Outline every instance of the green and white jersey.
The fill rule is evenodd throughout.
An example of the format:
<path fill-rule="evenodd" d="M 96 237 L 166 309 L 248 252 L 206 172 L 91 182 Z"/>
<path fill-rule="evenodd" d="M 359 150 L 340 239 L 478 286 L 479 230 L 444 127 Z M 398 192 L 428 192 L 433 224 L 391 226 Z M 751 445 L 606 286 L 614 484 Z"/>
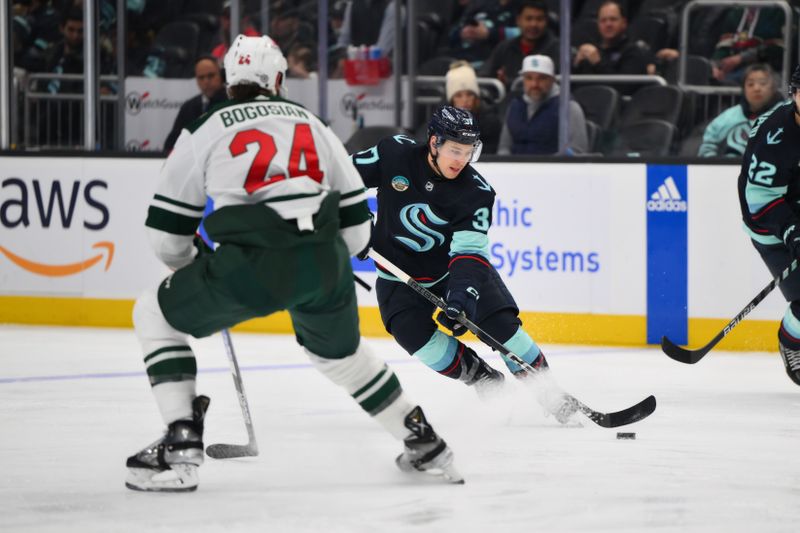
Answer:
<path fill-rule="evenodd" d="M 214 108 L 182 132 L 162 169 L 157 191 L 150 206 L 146 225 L 154 230 L 151 240 L 159 256 L 170 266 L 176 268 L 188 263 L 193 257 L 191 240 L 202 218 L 208 196 L 212 198 L 216 212 L 228 206 L 264 204 L 275 210 L 282 218 L 296 221 L 300 230 L 313 229 L 312 217 L 329 191 L 339 191 L 342 234 L 351 252 L 355 254 L 366 246 L 369 230 L 368 211 L 364 184 L 341 142 L 321 120 L 298 104 L 278 97 L 259 96 L 253 99 L 226 102 Z"/>

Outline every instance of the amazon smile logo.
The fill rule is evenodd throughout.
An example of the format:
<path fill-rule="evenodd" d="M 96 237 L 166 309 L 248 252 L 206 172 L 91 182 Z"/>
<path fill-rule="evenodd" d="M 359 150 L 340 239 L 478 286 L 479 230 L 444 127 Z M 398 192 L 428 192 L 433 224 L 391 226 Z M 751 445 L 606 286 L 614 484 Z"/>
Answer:
<path fill-rule="evenodd" d="M 4 255 L 13 263 L 19 267 L 31 273 L 47 277 L 61 277 L 73 275 L 89 269 L 101 261 L 107 255 L 104 271 L 108 271 L 112 261 L 114 253 L 114 243 L 107 241 L 96 242 L 91 248 L 98 249 L 99 253 L 88 259 L 79 262 L 64 264 L 49 264 L 37 262 L 27 259 L 15 254 L 3 246 L 0 246 L 0 252 Z"/>

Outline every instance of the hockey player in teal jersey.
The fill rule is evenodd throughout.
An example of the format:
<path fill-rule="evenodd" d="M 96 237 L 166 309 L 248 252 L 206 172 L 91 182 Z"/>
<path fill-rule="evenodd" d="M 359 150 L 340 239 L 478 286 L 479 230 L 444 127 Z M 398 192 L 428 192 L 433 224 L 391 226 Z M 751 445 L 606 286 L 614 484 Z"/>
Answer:
<path fill-rule="evenodd" d="M 789 87 L 791 99 L 759 118 L 751 132 L 749 141 L 742 162 L 738 183 L 740 204 L 746 231 L 773 276 L 778 276 L 795 258 L 800 260 L 800 163 L 800 64 L 793 71 Z M 779 349 L 788 375 L 793 382 L 800 385 L 800 269 L 793 271 L 779 286 L 789 304 L 778 330 Z"/>
<path fill-rule="evenodd" d="M 463 481 L 453 466 L 453 453 L 428 422 L 420 407 L 409 401 L 392 369 L 360 343 L 357 308 L 350 258 L 367 245 L 370 225 L 364 185 L 341 143 L 326 125 L 300 106 L 279 96 L 286 69 L 286 61 L 270 37 L 247 37 L 239 35 L 224 58 L 230 101 L 216 107 L 183 132 L 163 167 L 158 189 L 150 205 L 146 225 L 157 256 L 176 272 L 137 299 L 133 314 L 135 329 L 143 349 L 145 366 L 167 433 L 127 459 L 129 489 L 148 491 L 193 491 L 198 485 L 198 467 L 204 462 L 203 433 L 208 397 L 196 395 L 197 364 L 187 336 L 204 337 L 245 320 L 286 309 L 290 314 L 297 339 L 317 369 L 352 396 L 359 405 L 405 447 L 396 461 L 400 469 L 439 475 L 454 483 Z M 205 219 L 206 233 L 219 245 L 214 253 L 199 255 L 192 241 L 201 219 L 207 196 L 214 199 L 216 211 Z"/>
<path fill-rule="evenodd" d="M 478 160 L 481 150 L 480 133 L 469 112 L 450 106 L 442 106 L 434 112 L 429 123 L 426 142 L 422 145 L 403 135 L 383 139 L 376 146 L 351 156 L 367 187 L 377 188 L 378 211 L 370 246 L 421 284 L 446 301 L 447 311 L 438 314 L 438 321 L 454 332 L 451 336 L 439 330 L 432 318 L 434 306 L 378 264 L 376 289 L 381 316 L 386 329 L 406 351 L 440 374 L 475 387 L 480 394 L 503 385 L 503 374 L 490 366 L 472 349 L 455 338 L 465 331 L 455 319 L 461 312 L 539 371 L 533 376 L 511 360 L 504 359 L 508 369 L 519 378 L 539 384 L 539 399 L 546 411 L 555 415 L 560 422 L 566 422 L 577 409 L 550 377 L 545 356 L 521 325 L 518 306 L 490 262 L 488 231 L 491 225 L 495 193 L 487 180 L 469 164 Z"/>

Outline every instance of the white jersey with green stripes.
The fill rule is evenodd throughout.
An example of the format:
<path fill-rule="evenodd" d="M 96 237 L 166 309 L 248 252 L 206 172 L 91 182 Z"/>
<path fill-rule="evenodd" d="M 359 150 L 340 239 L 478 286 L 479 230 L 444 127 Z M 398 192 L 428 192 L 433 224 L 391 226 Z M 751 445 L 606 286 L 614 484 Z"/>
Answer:
<path fill-rule="evenodd" d="M 151 204 L 147 225 L 157 232 L 184 236 L 193 235 L 202 218 L 207 196 L 213 199 L 215 209 L 236 205 L 265 203 L 285 219 L 296 219 L 300 229 L 310 229 L 311 218 L 329 191 L 341 192 L 340 209 L 366 201 L 364 184 L 341 142 L 321 120 L 298 104 L 278 97 L 259 96 L 253 99 L 226 102 L 214 108 L 182 132 L 162 169 L 157 191 Z M 152 240 L 158 254 L 170 266 L 178 268 L 192 259 L 185 256 L 190 250 L 189 243 L 180 239 L 165 239 L 156 235 Z M 367 245 L 362 236 L 370 228 L 359 221 L 357 234 L 342 232 L 352 254 Z"/>

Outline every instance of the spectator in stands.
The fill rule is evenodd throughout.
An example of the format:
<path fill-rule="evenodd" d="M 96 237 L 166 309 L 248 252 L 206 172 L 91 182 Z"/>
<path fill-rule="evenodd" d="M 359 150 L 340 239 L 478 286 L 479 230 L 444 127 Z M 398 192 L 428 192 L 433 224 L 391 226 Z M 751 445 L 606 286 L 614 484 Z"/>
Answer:
<path fill-rule="evenodd" d="M 314 51 L 310 45 L 301 43 L 295 43 L 286 55 L 287 63 L 287 77 L 306 79 L 309 78 L 316 69 L 315 62 L 315 55 Z"/>
<path fill-rule="evenodd" d="M 452 57 L 467 60 L 476 68 L 480 68 L 499 42 L 519 36 L 520 31 L 515 21 L 515 15 L 512 0 L 500 0 L 496 1 L 482 0 L 470 0 L 460 18 L 454 25 L 450 33 L 450 47 Z"/>
<path fill-rule="evenodd" d="M 724 156 L 735 157 L 742 157 L 745 151 L 749 137 L 749 133 L 756 119 L 764 113 L 783 103 L 783 97 L 780 92 L 776 75 L 770 66 L 766 64 L 754 64 L 747 67 L 744 75 L 743 90 L 743 97 L 740 103 L 724 111 L 709 124 L 704 132 L 703 139 L 698 151 L 698 155 L 704 157 Z"/>
<path fill-rule="evenodd" d="M 346 6 L 338 44 L 339 48 L 345 48 L 350 45 L 359 46 L 377 46 L 381 51 L 383 56 L 390 57 L 394 47 L 395 33 L 398 23 L 395 19 L 395 9 L 393 0 L 351 0 Z"/>
<path fill-rule="evenodd" d="M 61 26 L 63 17 L 49 2 L 42 0 L 24 0 L 13 2 L 12 37 L 14 41 L 14 48 L 15 66 L 22 68 L 30 72 L 40 72 L 46 70 L 47 52 L 54 43 L 60 41 L 62 37 Z"/>
<path fill-rule="evenodd" d="M 580 45 L 573 59 L 573 74 L 647 74 L 647 65 L 653 62 L 647 50 L 630 41 L 626 35 L 627 19 L 621 4 L 615 0 L 609 0 L 602 3 L 598 10 L 597 21 L 599 40 L 593 43 L 585 43 Z"/>
<path fill-rule="evenodd" d="M 502 123 L 496 110 L 481 101 L 480 92 L 475 71 L 467 61 L 459 61 L 452 64 L 446 75 L 446 97 L 449 104 L 455 107 L 469 111 L 480 129 L 484 152 L 488 154 L 496 154 L 499 137 L 502 127 Z"/>
<path fill-rule="evenodd" d="M 747 65 L 757 62 L 768 63 L 773 69 L 781 70 L 784 45 L 782 33 L 785 19 L 783 10 L 777 7 L 750 7 L 735 8 L 728 12 L 722 24 L 723 32 L 712 57 L 714 78 L 721 82 L 735 85 L 740 83 L 745 69 Z"/>
<path fill-rule="evenodd" d="M 212 56 L 201 56 L 195 63 L 195 77 L 200 94 L 183 103 L 176 118 L 172 129 L 165 140 L 164 147 L 165 152 L 170 152 L 182 131 L 214 105 L 226 100 L 227 98 L 222 78 L 221 69 L 216 58 Z"/>
<path fill-rule="evenodd" d="M 228 45 L 231 41 L 230 31 L 231 23 L 231 11 L 230 0 L 226 0 L 223 5 L 223 11 L 220 17 L 221 42 L 211 51 L 211 55 L 219 61 L 222 61 L 228 49 Z M 242 19 L 240 30 L 240 34 L 250 37 L 255 36 L 260 36 L 261 34 L 254 26 L 246 14 Z"/>
<path fill-rule="evenodd" d="M 502 42 L 495 47 L 491 55 L 480 70 L 481 74 L 488 77 L 496 77 L 509 88 L 521 67 L 524 57 L 535 54 L 549 56 L 557 67 L 559 58 L 559 40 L 551 34 L 548 28 L 548 10 L 547 5 L 544 1 L 534 0 L 523 0 L 518 3 L 516 22 L 519 32 L 519 36 Z"/>
<path fill-rule="evenodd" d="M 312 51 L 312 61 L 315 61 L 316 39 L 316 30 L 311 24 L 301 18 L 299 8 L 292 6 L 286 1 L 281 0 L 273 5 L 270 10 L 270 36 L 276 43 L 287 58 L 293 47 L 304 46 Z"/>
<path fill-rule="evenodd" d="M 559 148 L 559 113 L 560 89 L 555 80 L 554 62 L 547 56 L 541 55 L 532 55 L 524 58 L 520 73 L 523 77 L 524 93 L 510 102 L 505 121 L 499 140 L 498 154 L 533 155 L 544 155 L 555 154 Z M 588 151 L 588 138 L 585 117 L 578 102 L 570 101 L 569 112 L 569 130 L 567 154 L 584 153 Z"/>
<path fill-rule="evenodd" d="M 56 74 L 83 74 L 83 14 L 81 8 L 73 7 L 64 16 L 61 26 L 62 39 L 51 47 L 48 51 L 45 63 L 45 71 Z M 47 91 L 51 93 L 74 93 L 83 91 L 83 82 L 79 81 L 67 83 L 54 78 L 47 86 Z"/>

